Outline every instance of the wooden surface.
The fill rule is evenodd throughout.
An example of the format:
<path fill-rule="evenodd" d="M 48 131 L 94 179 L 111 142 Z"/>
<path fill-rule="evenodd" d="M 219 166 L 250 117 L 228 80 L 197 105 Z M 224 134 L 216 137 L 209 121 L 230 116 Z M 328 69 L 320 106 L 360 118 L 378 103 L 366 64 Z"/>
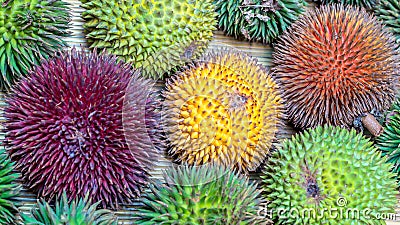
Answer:
<path fill-rule="evenodd" d="M 229 46 L 245 52 L 252 56 L 257 57 L 260 63 L 266 66 L 270 66 L 271 62 L 272 49 L 268 46 L 256 43 L 252 43 L 237 41 L 232 38 L 224 36 L 221 32 L 215 32 L 215 39 L 210 43 L 210 48 L 217 48 L 223 46 Z M 67 39 L 70 46 L 81 47 L 85 47 L 86 43 L 84 39 L 82 26 L 83 22 L 80 15 L 83 10 L 79 6 L 79 1 L 75 0 L 67 0 L 71 5 L 71 10 L 73 17 L 71 30 L 72 36 Z M 32 193 L 24 189 L 18 199 L 21 204 L 19 208 L 23 213 L 28 213 L 36 202 L 36 196 Z M 130 205 L 122 205 L 122 209 L 116 212 L 117 215 L 121 224 L 134 224 L 132 218 L 132 213 L 139 203 L 134 203 Z M 162 160 L 160 160 L 152 173 L 152 179 L 161 179 L 162 171 L 172 164 L 166 155 Z M 282 139 L 291 135 L 293 131 L 290 127 L 284 126 L 280 130 L 277 138 Z M 3 102 L 4 93 L 0 97 L 0 110 L 4 108 L 4 100 Z M 392 225 L 393 224 L 400 224 L 400 213 L 397 218 L 399 222 L 390 221 L 386 224 Z M 251 179 L 257 180 L 258 174 L 256 173 L 251 174 Z M 0 133 L 0 139 L 4 139 L 4 133 Z M 4 121 L 4 117 L 0 117 L 0 122 Z"/>

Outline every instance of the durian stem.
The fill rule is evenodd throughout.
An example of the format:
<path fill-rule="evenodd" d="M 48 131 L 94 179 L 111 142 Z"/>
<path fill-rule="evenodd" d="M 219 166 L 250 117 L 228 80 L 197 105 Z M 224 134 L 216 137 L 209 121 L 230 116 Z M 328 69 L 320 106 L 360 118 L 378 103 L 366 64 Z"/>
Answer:
<path fill-rule="evenodd" d="M 369 130 L 372 135 L 377 137 L 378 136 L 383 133 L 383 128 L 373 115 L 369 113 L 365 113 L 367 114 L 361 118 L 362 122 L 365 128 Z"/>

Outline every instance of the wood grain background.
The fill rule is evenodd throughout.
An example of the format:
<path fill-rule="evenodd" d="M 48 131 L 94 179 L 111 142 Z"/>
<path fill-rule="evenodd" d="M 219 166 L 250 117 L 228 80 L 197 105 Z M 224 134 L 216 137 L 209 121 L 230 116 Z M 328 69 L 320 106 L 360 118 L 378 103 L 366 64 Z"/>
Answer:
<path fill-rule="evenodd" d="M 243 41 L 238 41 L 232 38 L 224 36 L 222 32 L 216 30 L 213 40 L 210 45 L 211 49 L 223 46 L 229 46 L 245 52 L 250 55 L 256 57 L 260 63 L 268 67 L 271 63 L 272 50 L 270 46 L 264 45 L 257 43 L 250 43 Z M 83 10 L 80 6 L 80 2 L 77 0 L 66 0 L 70 5 L 73 18 L 70 30 L 72 34 L 67 40 L 68 44 L 72 47 L 74 46 L 78 48 L 87 46 L 84 38 L 83 27 L 82 29 L 83 22 L 81 15 Z M 28 213 L 37 201 L 35 194 L 31 193 L 24 188 L 19 198 L 20 206 L 19 208 L 22 213 Z M 129 205 L 122 205 L 120 210 L 115 212 L 119 219 L 120 224 L 134 224 L 132 216 L 132 213 L 138 205 L 136 202 Z M 155 168 L 151 173 L 153 179 L 162 179 L 162 171 L 168 168 L 172 164 L 168 156 L 164 156 L 157 164 Z M 294 132 L 290 126 L 284 125 L 281 128 L 277 138 L 282 139 L 290 136 Z M 0 93 L 0 125 L 4 121 L 4 117 L 2 111 L 5 105 L 4 100 L 5 93 Z M 400 224 L 400 215 L 398 212 L 397 217 L 398 222 L 394 221 L 388 221 L 388 225 Z M 250 175 L 252 180 L 257 180 L 258 176 L 257 172 Z M 0 141 L 2 141 L 4 137 L 4 133 L 0 133 Z M 1 143 L 0 147 L 5 148 Z"/>

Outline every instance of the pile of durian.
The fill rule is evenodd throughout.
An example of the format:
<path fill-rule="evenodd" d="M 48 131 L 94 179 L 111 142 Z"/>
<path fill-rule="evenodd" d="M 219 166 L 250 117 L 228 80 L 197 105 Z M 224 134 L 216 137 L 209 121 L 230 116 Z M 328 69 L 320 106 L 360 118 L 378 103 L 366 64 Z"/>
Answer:
<path fill-rule="evenodd" d="M 0 224 L 75 225 L 119 224 L 117 210 L 129 208 L 131 223 L 145 225 L 172 224 L 193 225 L 198 224 L 239 225 L 250 224 L 302 224 L 306 225 L 385 224 L 387 220 L 394 220 L 400 177 L 400 109 L 399 91 L 400 59 L 400 2 L 396 0 L 324 0 L 312 2 L 295 0 L 80 0 L 87 49 L 69 46 L 67 39 L 77 35 L 71 32 L 73 10 L 68 0 L 2 0 L 0 12 L 0 87 L 5 97 L 3 130 L 5 134 L 0 151 Z M 255 57 L 228 46 L 211 49 L 210 44 L 217 29 L 240 41 L 272 46 L 273 53 L 270 67 L 260 64 Z M 22 192 L 27 190 L 39 200 L 29 213 L 24 211 Z M 161 160 L 170 160 L 171 166 L 164 170 L 162 179 L 153 179 L 152 174 Z M 283 135 L 285 129 L 294 129 L 296 133 L 289 137 Z"/>

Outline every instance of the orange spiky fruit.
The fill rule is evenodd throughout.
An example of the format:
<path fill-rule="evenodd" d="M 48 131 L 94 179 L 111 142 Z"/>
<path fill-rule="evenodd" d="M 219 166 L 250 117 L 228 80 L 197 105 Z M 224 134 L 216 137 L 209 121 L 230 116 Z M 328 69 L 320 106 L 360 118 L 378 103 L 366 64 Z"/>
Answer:
<path fill-rule="evenodd" d="M 169 140 L 172 146 L 170 152 L 180 161 L 190 164 L 200 165 L 211 162 L 226 165 L 234 165 L 241 170 L 248 171 L 255 170 L 265 158 L 268 153 L 275 135 L 282 112 L 281 98 L 274 80 L 268 75 L 266 70 L 254 59 L 242 53 L 235 51 L 210 52 L 201 60 L 188 67 L 167 83 L 163 113 L 164 126 Z"/>
<path fill-rule="evenodd" d="M 400 63 L 396 60 L 395 43 L 395 38 L 378 20 L 363 9 L 353 6 L 329 5 L 310 11 L 302 16 L 281 37 L 275 48 L 273 56 L 274 72 L 283 89 L 283 94 L 287 104 L 287 113 L 289 118 L 295 126 L 303 129 L 324 124 L 328 124 L 350 128 L 356 118 L 372 111 L 382 111 L 390 107 L 395 95 L 395 76 Z"/>

